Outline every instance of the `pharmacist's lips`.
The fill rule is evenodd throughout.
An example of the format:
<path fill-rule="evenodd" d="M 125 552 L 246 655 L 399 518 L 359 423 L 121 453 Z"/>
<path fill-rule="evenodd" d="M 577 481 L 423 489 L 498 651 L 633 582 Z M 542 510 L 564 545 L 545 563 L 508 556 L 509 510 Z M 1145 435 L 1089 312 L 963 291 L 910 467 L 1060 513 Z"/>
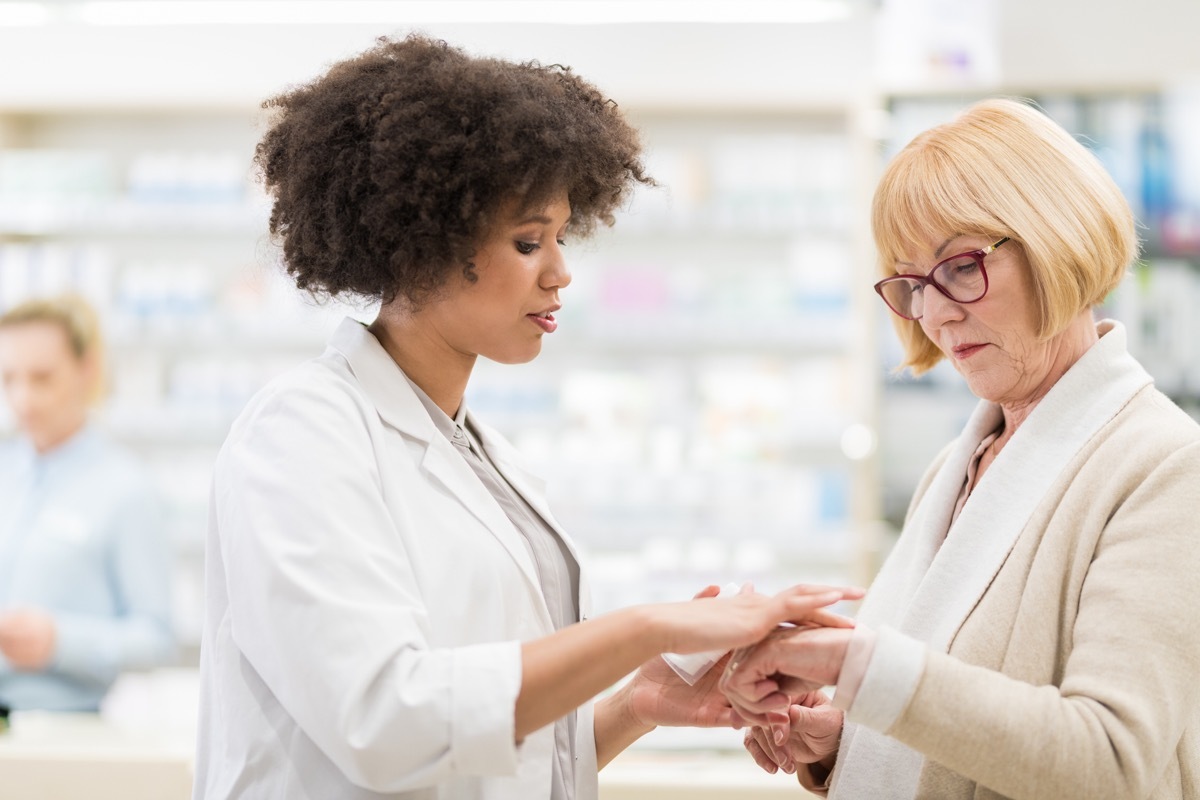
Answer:
<path fill-rule="evenodd" d="M 544 310 L 531 313 L 530 316 L 535 316 L 547 319 L 553 319 L 553 313 L 561 309 L 562 308 L 561 304 L 556 304 Z"/>

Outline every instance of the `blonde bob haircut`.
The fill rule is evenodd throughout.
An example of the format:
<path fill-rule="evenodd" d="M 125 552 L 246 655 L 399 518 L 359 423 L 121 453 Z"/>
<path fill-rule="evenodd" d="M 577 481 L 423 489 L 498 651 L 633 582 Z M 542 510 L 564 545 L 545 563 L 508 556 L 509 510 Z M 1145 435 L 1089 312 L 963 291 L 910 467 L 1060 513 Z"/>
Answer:
<path fill-rule="evenodd" d="M 96 403 L 104 394 L 104 352 L 100 321 L 95 309 L 81 296 L 74 294 L 63 294 L 58 296 L 30 299 L 20 303 L 0 314 L 0 328 L 39 323 L 57 326 L 64 333 L 70 351 L 76 359 L 89 365 L 95 372 L 88 394 L 89 402 Z"/>
<path fill-rule="evenodd" d="M 992 99 L 970 106 L 954 120 L 920 134 L 889 163 L 876 190 L 872 205 L 872 228 L 882 276 L 897 274 L 896 263 L 921 254 L 930 238 L 964 234 L 981 235 L 995 241 L 1008 236 L 1021 248 L 1031 268 L 1039 313 L 1038 338 L 1051 339 L 1083 311 L 1100 303 L 1118 284 L 1139 251 L 1132 212 L 1117 186 L 1094 156 L 1062 128 L 1028 104 L 1008 99 Z M 891 315 L 907 357 L 902 365 L 918 375 L 935 366 L 943 355 L 922 331 L 920 323 Z"/>

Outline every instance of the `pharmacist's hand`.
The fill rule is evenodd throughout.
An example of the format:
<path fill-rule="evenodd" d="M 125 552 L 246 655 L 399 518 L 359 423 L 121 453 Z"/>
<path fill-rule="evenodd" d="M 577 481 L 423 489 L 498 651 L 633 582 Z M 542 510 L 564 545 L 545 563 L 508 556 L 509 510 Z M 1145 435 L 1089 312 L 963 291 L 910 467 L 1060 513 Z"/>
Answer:
<path fill-rule="evenodd" d="M 833 707 L 825 693 L 814 691 L 804 695 L 788 709 L 788 727 L 772 729 L 754 726 L 745 731 L 744 745 L 757 764 L 772 775 L 780 769 L 790 774 L 796 773 L 796 764 L 813 764 L 830 758 L 835 754 L 839 745 L 843 723 L 843 712 Z M 780 737 L 780 730 L 787 732 Z"/>
<path fill-rule="evenodd" d="M 717 686 L 728 657 L 723 657 L 692 685 L 687 684 L 660 656 L 656 656 L 643 665 L 621 691 L 631 715 L 643 726 L 729 727 L 731 723 L 731 705 Z M 717 586 L 709 586 L 695 596 L 695 600 L 714 597 L 720 592 Z"/>
<path fill-rule="evenodd" d="M 735 651 L 720 681 L 721 688 L 733 706 L 735 727 L 743 723 L 778 729 L 788 724 L 788 708 L 801 697 L 823 686 L 837 683 L 853 631 L 845 628 L 815 627 L 780 628 L 756 646 Z"/>
<path fill-rule="evenodd" d="M 664 651 L 685 654 L 714 650 L 721 651 L 756 644 L 783 623 L 829 626 L 848 629 L 853 627 L 853 621 L 828 611 L 826 607 L 843 599 L 856 600 L 864 595 L 863 589 L 805 585 L 798 585 L 771 596 L 746 591 L 731 597 L 705 597 L 688 602 L 664 604 L 645 607 L 652 624 L 659 626 L 666 636 Z"/>
<path fill-rule="evenodd" d="M 732 705 L 717 686 L 729 655 L 726 655 L 692 685 L 688 685 L 667 664 L 662 658 L 657 656 L 644 664 L 622 691 L 627 690 L 630 713 L 640 723 L 647 726 L 690 727 L 732 727 Z"/>
<path fill-rule="evenodd" d="M 53 616 L 39 609 L 19 609 L 0 613 L 0 652 L 15 669 L 26 671 L 39 671 L 49 666 L 56 650 L 57 631 Z"/>

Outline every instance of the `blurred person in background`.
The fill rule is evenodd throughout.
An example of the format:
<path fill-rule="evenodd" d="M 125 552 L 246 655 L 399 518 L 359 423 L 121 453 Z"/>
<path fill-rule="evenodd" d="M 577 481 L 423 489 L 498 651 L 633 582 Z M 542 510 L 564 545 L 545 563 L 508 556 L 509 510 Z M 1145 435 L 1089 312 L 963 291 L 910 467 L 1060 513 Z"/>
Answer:
<path fill-rule="evenodd" d="M 872 223 L 884 278 L 875 287 L 891 310 L 911 368 L 920 374 L 947 357 L 981 401 L 959 437 L 939 454 L 916 490 L 899 541 L 868 592 L 855 629 L 788 630 L 734 657 L 722 681 L 739 717 L 752 723 L 746 746 L 764 768 L 796 771 L 803 785 L 839 798 L 1200 798 L 1200 452 L 1200 426 L 1154 387 L 1152 378 L 1128 352 L 1121 323 L 1093 320 L 1093 310 L 1120 282 L 1138 249 L 1132 212 L 1094 155 L 1037 110 L 1013 100 L 991 100 L 917 137 L 888 165 L 874 198 Z M 836 684 L 833 703 L 814 688 Z"/>
<path fill-rule="evenodd" d="M 80 297 L 64 296 L 25 302 L 0 315 L 0 379 L 18 431 L 15 441 L 0 443 L 0 702 L 11 708 L 96 712 L 107 689 L 122 670 L 148 668 L 169 661 L 175 643 L 169 621 L 171 556 L 151 482 L 135 460 L 89 423 L 89 410 L 102 391 L 103 356 L 96 314 Z"/>
<path fill-rule="evenodd" d="M 277 113 L 256 154 L 274 203 L 271 219 L 288 271 L 304 291 L 377 300 L 382 308 L 371 326 L 347 318 L 334 333 L 324 354 L 274 381 L 250 401 L 229 434 L 216 463 L 206 557 L 207 610 L 201 654 L 202 692 L 195 793 L 196 798 L 411 798 L 415 800 L 595 800 L 598 769 L 656 725 L 729 725 L 730 707 L 714 686 L 719 670 L 689 687 L 656 655 L 716 650 L 757 641 L 784 619 L 840 623 L 822 607 L 852 593 L 800 586 L 771 597 L 754 593 L 632 608 L 589 619 L 587 575 L 575 546 L 551 516 L 539 479 L 510 444 L 467 409 L 463 396 L 478 357 L 519 364 L 537 357 L 571 277 L 563 246 L 605 221 L 643 175 L 638 138 L 613 103 L 568 69 L 472 57 L 442 42 L 416 37 L 386 41 L 268 104 Z M 644 664 L 628 685 L 593 705 L 590 699 Z"/>

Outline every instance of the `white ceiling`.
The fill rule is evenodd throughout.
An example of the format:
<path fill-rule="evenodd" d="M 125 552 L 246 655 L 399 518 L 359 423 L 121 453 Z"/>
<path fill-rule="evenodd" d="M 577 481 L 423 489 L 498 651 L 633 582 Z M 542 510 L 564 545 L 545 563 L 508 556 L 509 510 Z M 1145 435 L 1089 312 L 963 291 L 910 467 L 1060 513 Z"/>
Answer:
<path fill-rule="evenodd" d="M 544 10 L 564 6 L 563 0 L 488 0 L 485 6 L 519 11 L 519 23 L 423 23 L 419 28 L 475 52 L 569 64 L 628 107 L 805 108 L 845 105 L 886 91 L 1087 89 L 1159 87 L 1200 76 L 1200 48 L 1193 43 L 1200 26 L 1200 0 L 952 0 L 955 4 L 987 7 L 996 24 L 967 46 L 993 47 L 998 56 L 998 80 L 982 85 L 925 85 L 896 80 L 880 63 L 873 0 L 849 0 L 848 18 L 804 23 L 779 15 L 817 0 L 714 2 L 695 0 L 572 0 L 571 7 L 595 6 L 593 19 L 623 19 L 642 8 L 669 19 L 671 12 L 691 21 L 584 24 L 532 21 L 561 18 Z M 413 27 L 397 22 L 326 24 L 291 24 L 285 11 L 278 24 L 93 25 L 60 17 L 48 24 L 20 27 L 0 24 L 0 111 L 74 108 L 253 108 L 264 98 L 316 75 L 329 62 L 362 50 L 381 34 L 402 34 Z M 432 3 L 409 0 L 386 6 L 467 10 L 482 4 L 468 0 Z M 918 0 L 933 10 L 951 0 Z M 731 17 L 747 22 L 697 22 Z M 0 0 L 0 7 L 22 5 Z M 149 9 L 155 0 L 140 0 Z"/>

